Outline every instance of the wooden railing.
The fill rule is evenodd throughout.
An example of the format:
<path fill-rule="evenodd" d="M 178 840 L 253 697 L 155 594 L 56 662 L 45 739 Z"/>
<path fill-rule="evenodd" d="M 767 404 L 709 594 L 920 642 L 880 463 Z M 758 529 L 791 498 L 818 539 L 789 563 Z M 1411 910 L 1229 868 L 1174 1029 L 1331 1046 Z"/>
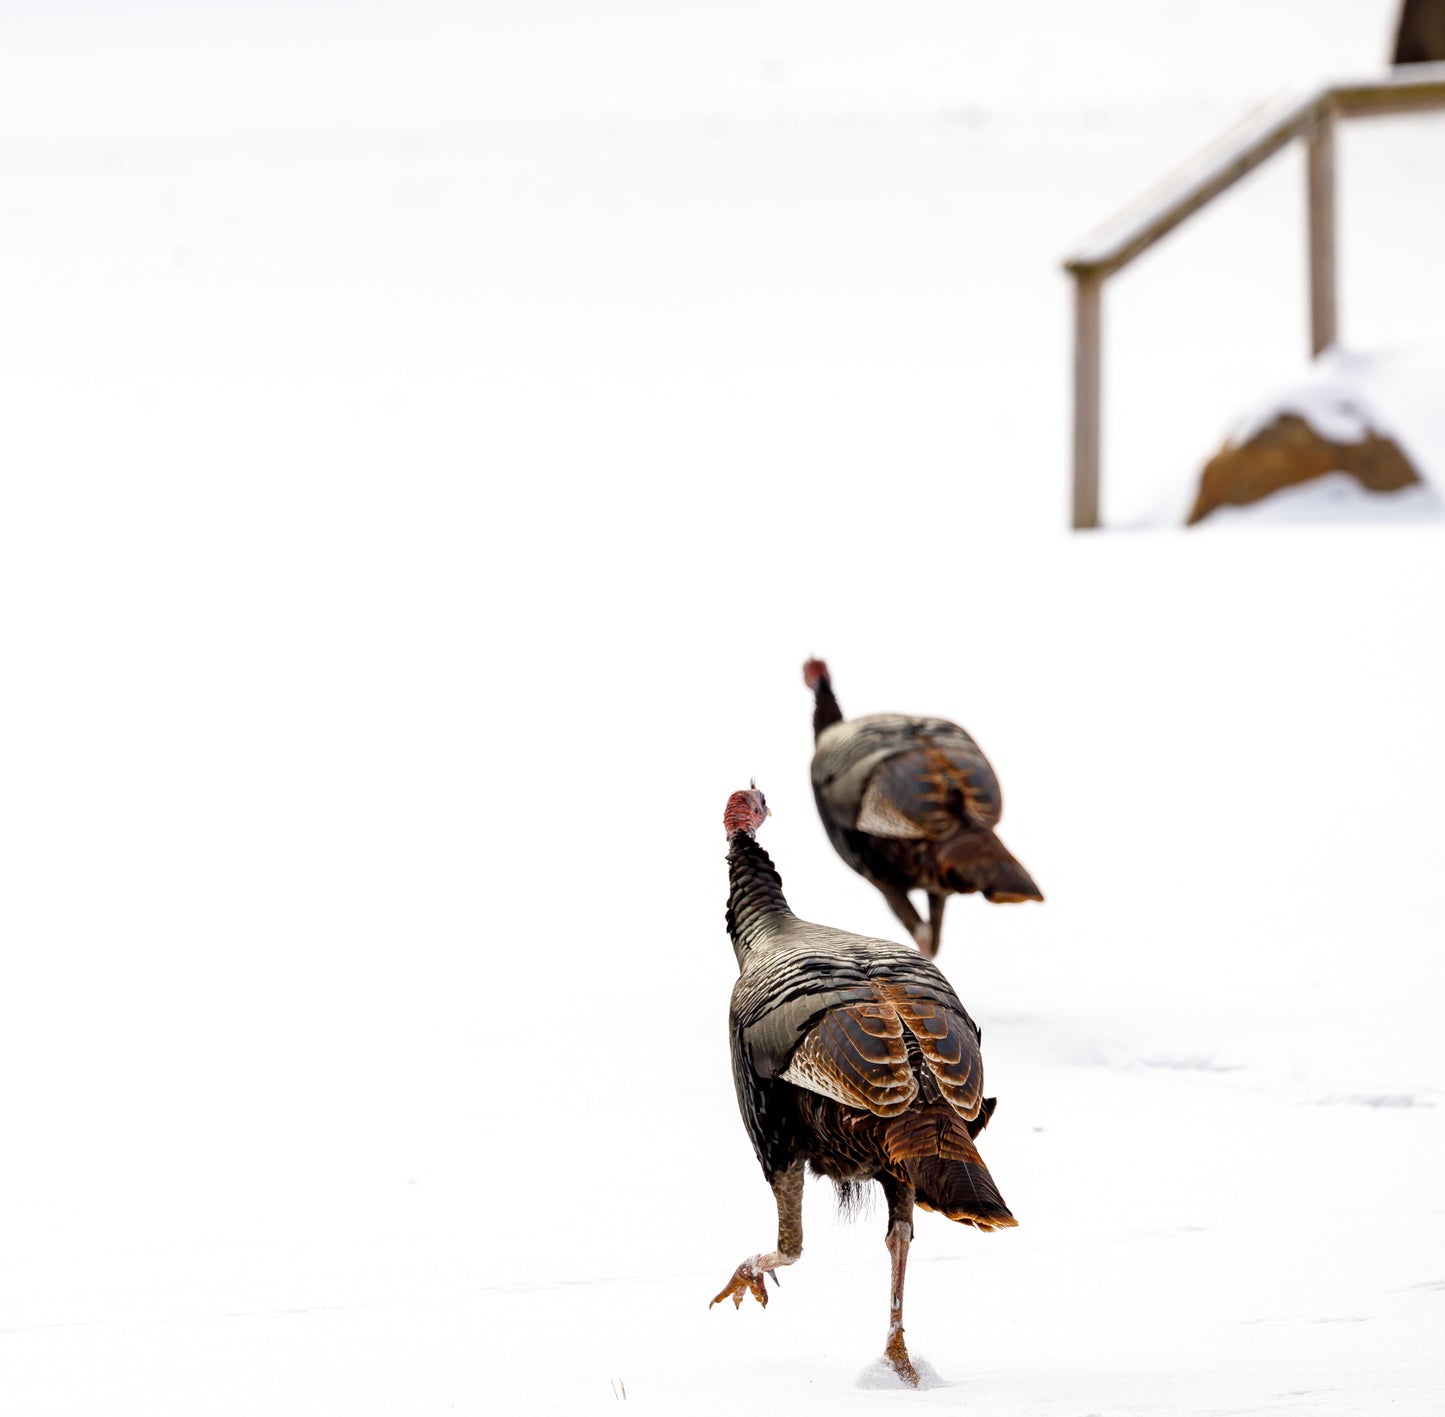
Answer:
<path fill-rule="evenodd" d="M 1073 524 L 1076 529 L 1096 528 L 1099 521 L 1102 346 L 1102 288 L 1106 280 L 1295 138 L 1306 142 L 1311 348 L 1315 355 L 1336 341 L 1337 332 L 1334 128 L 1336 120 L 1347 117 L 1407 113 L 1445 107 L 1445 65 L 1407 65 L 1376 81 L 1331 85 L 1304 99 L 1292 101 L 1254 119 L 1182 170 L 1128 212 L 1099 230 L 1063 264 L 1075 281 Z"/>

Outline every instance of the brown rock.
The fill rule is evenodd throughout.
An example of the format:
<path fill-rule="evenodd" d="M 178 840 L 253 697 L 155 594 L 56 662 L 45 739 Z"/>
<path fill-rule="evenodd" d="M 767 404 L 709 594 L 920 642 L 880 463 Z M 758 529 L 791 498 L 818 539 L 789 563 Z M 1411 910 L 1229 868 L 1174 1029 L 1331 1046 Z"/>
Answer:
<path fill-rule="evenodd" d="M 1396 491 L 1422 480 L 1394 440 L 1367 428 L 1363 439 L 1356 443 L 1335 443 L 1324 438 L 1299 416 L 1286 412 L 1241 445 L 1229 443 L 1204 467 L 1199 491 L 1186 523 L 1193 525 L 1220 505 L 1247 505 L 1285 487 L 1303 483 L 1335 470 L 1353 475 L 1366 489 L 1378 492 Z"/>

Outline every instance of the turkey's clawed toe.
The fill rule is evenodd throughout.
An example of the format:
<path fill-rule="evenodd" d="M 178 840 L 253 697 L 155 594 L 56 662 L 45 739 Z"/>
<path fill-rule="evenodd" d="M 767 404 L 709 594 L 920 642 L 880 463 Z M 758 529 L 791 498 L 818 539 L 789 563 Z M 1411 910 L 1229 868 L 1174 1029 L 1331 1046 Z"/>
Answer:
<path fill-rule="evenodd" d="M 763 1307 L 767 1307 L 768 1299 L 762 1271 L 758 1269 L 753 1259 L 747 1259 L 738 1266 L 729 1282 L 710 1302 L 709 1307 L 731 1296 L 736 1307 L 740 1307 L 746 1294 L 751 1292 Z M 771 1270 L 775 1283 L 777 1279 L 776 1272 Z"/>

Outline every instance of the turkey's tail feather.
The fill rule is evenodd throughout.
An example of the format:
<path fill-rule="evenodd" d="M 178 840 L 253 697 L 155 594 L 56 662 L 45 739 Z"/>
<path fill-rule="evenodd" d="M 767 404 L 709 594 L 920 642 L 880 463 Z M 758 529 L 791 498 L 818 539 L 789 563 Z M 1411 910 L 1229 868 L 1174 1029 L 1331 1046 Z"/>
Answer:
<path fill-rule="evenodd" d="M 992 829 L 985 827 L 963 829 L 940 844 L 937 851 L 938 869 L 952 890 L 959 893 L 980 892 L 992 903 L 1011 903 L 1031 900 L 1042 901 L 1044 897 L 1027 871 L 1007 849 Z"/>
<path fill-rule="evenodd" d="M 892 1170 L 915 1187 L 917 1205 L 986 1231 L 1015 1226 L 1016 1221 L 998 1190 L 972 1139 L 970 1124 L 944 1104 L 913 1111 L 889 1122 L 884 1132 L 884 1147 Z"/>

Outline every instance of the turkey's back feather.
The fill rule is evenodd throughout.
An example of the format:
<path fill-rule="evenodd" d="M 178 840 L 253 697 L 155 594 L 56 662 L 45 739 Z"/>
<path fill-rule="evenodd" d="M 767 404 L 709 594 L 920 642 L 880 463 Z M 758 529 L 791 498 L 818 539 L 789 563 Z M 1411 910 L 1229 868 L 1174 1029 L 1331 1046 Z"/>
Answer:
<path fill-rule="evenodd" d="M 815 1169 L 844 1183 L 886 1174 L 914 1187 L 921 1203 L 984 1229 L 1014 1223 L 971 1142 L 987 1121 L 993 1102 L 984 1099 L 980 1033 L 942 972 L 916 949 L 799 920 L 787 907 L 774 866 L 749 833 L 737 832 L 730 848 L 729 928 L 741 970 L 732 994 L 729 1020 L 735 1083 L 745 1124 L 768 1179 L 805 1157 Z"/>
<path fill-rule="evenodd" d="M 821 806 L 838 826 L 886 838 L 941 840 L 964 823 L 992 827 L 1002 812 L 1001 790 L 992 768 L 969 733 L 947 720 L 880 713 L 833 725 L 820 735 L 812 766 L 813 784 Z"/>
<path fill-rule="evenodd" d="M 952 1110 L 961 1117 L 971 1120 L 978 1115 L 982 1102 L 983 1075 L 979 1030 L 960 1004 L 956 1006 L 934 991 L 911 981 L 876 985 L 881 995 L 890 1003 L 916 1043 L 928 1075 Z"/>
<path fill-rule="evenodd" d="M 750 1064 L 762 1077 L 782 1077 L 793 1084 L 879 1116 L 895 1116 L 912 1103 L 924 1074 L 934 1094 L 966 1120 L 976 1117 L 982 1104 L 982 1063 L 978 1030 L 942 972 L 914 949 L 793 919 L 764 948 L 749 955 L 733 991 L 732 1020 Z"/>

